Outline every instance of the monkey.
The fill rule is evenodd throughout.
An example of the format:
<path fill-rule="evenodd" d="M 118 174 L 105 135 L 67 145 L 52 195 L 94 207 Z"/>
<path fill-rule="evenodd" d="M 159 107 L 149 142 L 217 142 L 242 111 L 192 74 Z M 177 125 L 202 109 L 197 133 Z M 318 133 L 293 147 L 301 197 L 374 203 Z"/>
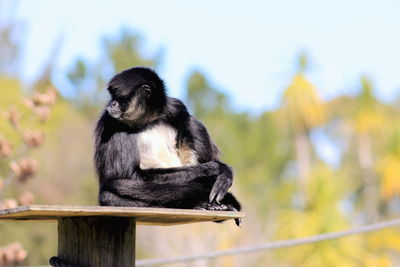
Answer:
<path fill-rule="evenodd" d="M 112 98 L 98 120 L 95 131 L 95 152 L 94 159 L 95 167 L 99 181 L 99 204 L 104 206 L 179 208 L 192 209 L 241 211 L 241 204 L 228 190 L 232 184 L 233 176 L 231 167 L 219 160 L 219 150 L 208 134 L 206 127 L 189 113 L 186 107 L 180 100 L 167 96 L 164 82 L 153 70 L 143 67 L 134 67 L 121 72 L 113 77 L 108 84 L 108 90 Z M 51 266 L 60 267 L 75 266 L 57 257 L 52 257 L 49 262 Z M 241 219 L 235 219 L 236 224 L 241 227 Z"/>
<path fill-rule="evenodd" d="M 154 70 L 144 67 L 133 67 L 117 74 L 108 82 L 107 89 L 111 98 L 98 120 L 95 130 L 95 145 L 94 162 L 99 182 L 99 190 L 98 201 L 101 206 L 149 207 L 241 211 L 241 205 L 234 195 L 227 190 L 232 186 L 233 176 L 232 168 L 221 161 L 219 157 L 220 153 L 204 125 L 189 113 L 183 102 L 176 98 L 167 96 L 165 83 Z M 236 224 L 240 227 L 241 221 L 236 219 Z"/>

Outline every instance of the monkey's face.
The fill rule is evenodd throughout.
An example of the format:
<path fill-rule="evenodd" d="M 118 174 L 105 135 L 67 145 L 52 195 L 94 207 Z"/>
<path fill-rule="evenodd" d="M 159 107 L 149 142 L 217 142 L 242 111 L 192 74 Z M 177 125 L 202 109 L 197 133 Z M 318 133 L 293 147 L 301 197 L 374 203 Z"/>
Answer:
<path fill-rule="evenodd" d="M 131 126 L 139 126 L 150 122 L 160 117 L 166 101 L 165 91 L 163 82 L 154 71 L 146 68 L 141 68 L 137 67 L 126 70 L 116 75 L 109 83 L 108 89 L 111 95 L 111 100 L 107 107 L 107 112 L 114 118 L 122 122 Z"/>

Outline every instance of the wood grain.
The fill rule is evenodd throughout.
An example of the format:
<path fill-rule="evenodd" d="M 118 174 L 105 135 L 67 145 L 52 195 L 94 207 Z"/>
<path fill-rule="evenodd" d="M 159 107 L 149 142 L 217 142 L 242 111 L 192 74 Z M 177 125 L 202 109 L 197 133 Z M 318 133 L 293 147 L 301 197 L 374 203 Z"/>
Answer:
<path fill-rule="evenodd" d="M 210 211 L 183 209 L 146 208 L 128 207 L 113 207 L 91 206 L 72 206 L 50 205 L 28 205 L 26 206 L 20 206 L 16 208 L 0 210 L 0 221 L 21 220 L 57 220 L 61 218 L 72 217 L 104 216 L 109 217 L 127 217 L 134 218 L 137 224 L 144 225 L 170 225 L 190 223 L 212 221 L 227 220 L 244 217 L 245 213 L 241 212 L 221 211 Z"/>
<path fill-rule="evenodd" d="M 99 217 L 71 217 L 67 218 L 60 218 L 58 224 L 58 257 L 63 260 L 74 266 L 91 267 L 126 267 L 135 265 L 135 224 L 133 218 Z"/>

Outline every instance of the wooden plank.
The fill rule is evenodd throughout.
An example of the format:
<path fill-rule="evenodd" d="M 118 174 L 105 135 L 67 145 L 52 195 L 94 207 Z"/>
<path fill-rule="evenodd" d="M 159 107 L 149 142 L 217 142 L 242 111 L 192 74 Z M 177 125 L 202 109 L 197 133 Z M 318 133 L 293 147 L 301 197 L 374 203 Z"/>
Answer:
<path fill-rule="evenodd" d="M 189 223 L 224 220 L 227 220 L 245 217 L 245 214 L 241 212 L 221 211 L 212 211 L 181 209 L 147 208 L 127 207 L 113 207 L 91 206 L 70 206 L 48 205 L 28 205 L 26 206 L 20 206 L 16 208 L 0 210 L 0 221 L 21 220 L 58 220 L 59 218 L 72 217 L 102 216 L 115 217 L 128 217 L 135 218 L 137 224 L 146 225 L 171 225 Z"/>

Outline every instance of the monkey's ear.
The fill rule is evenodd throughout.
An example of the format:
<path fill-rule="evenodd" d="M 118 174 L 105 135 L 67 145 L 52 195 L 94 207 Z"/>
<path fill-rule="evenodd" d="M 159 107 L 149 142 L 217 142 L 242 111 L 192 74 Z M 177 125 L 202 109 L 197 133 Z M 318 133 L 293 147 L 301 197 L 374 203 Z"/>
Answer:
<path fill-rule="evenodd" d="M 151 92 L 151 88 L 150 86 L 145 84 L 146 85 L 142 85 L 141 87 L 141 91 L 142 90 L 144 95 L 148 98 L 151 96 L 152 90 Z"/>

